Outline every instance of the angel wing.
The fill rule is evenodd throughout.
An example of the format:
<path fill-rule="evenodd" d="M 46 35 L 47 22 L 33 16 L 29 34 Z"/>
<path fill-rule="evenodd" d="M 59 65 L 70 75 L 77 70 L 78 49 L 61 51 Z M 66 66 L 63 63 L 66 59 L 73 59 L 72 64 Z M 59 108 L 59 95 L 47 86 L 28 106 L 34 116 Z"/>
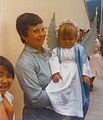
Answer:
<path fill-rule="evenodd" d="M 56 28 L 55 17 L 55 13 L 53 13 L 53 18 L 52 16 L 51 21 L 48 28 L 47 41 L 47 45 L 49 49 L 50 47 L 50 51 L 51 50 L 59 45 L 59 44 L 56 34 Z"/>
<path fill-rule="evenodd" d="M 95 44 L 94 44 L 97 37 L 97 17 L 96 15 L 93 21 L 92 26 L 90 30 L 85 36 L 81 42 L 80 44 L 83 45 L 84 48 L 87 55 L 90 56 L 92 54 L 93 54 Z"/>

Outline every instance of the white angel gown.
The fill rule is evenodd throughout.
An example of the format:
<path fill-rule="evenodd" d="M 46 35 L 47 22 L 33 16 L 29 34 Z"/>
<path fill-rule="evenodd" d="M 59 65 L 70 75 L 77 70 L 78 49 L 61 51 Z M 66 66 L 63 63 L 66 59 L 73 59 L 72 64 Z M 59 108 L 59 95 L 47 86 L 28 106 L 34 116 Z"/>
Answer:
<path fill-rule="evenodd" d="M 83 117 L 83 113 L 82 98 L 81 83 L 79 77 L 78 71 L 77 64 L 75 60 L 75 52 L 74 47 L 73 47 L 69 49 L 63 48 L 65 49 L 61 48 L 60 51 L 61 63 L 59 63 L 59 59 L 57 55 L 57 48 L 55 48 L 52 52 L 52 57 L 50 59 L 50 63 L 52 74 L 59 72 L 62 77 L 62 79 L 57 83 L 53 82 L 53 80 L 51 80 L 50 84 L 46 87 L 46 91 L 49 97 L 54 110 L 59 113 L 68 116 L 74 116 Z"/>

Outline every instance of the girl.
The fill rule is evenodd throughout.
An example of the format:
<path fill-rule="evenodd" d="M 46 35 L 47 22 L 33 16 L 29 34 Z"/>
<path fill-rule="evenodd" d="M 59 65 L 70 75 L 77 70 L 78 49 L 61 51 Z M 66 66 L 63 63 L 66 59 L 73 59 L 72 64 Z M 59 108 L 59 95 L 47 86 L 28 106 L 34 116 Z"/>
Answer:
<path fill-rule="evenodd" d="M 89 96 L 89 89 L 88 91 L 89 86 L 88 85 L 90 81 L 89 82 L 90 73 L 90 69 L 88 60 L 83 48 L 81 45 L 77 44 L 78 33 L 78 29 L 77 28 L 71 20 L 67 20 L 69 21 L 63 21 L 58 30 L 58 38 L 60 46 L 60 47 L 55 48 L 52 52 L 52 55 L 50 59 L 50 63 L 52 74 L 52 79 L 53 79 L 47 87 L 46 90 L 53 106 L 55 111 L 61 114 L 68 116 L 74 116 L 70 118 L 73 120 L 77 117 L 79 118 L 75 120 L 78 120 L 85 117 L 88 108 Z M 84 91 L 84 87 L 82 83 L 84 83 L 86 86 L 86 91 Z M 87 92 L 87 97 L 85 93 L 85 92 Z M 85 101 L 84 99 L 84 95 L 86 99 Z M 83 102 L 86 101 L 86 103 Z M 81 79 L 82 76 L 82 81 Z"/>
<path fill-rule="evenodd" d="M 14 112 L 13 105 L 12 106 L 13 97 L 8 91 L 8 90 L 10 87 L 13 81 L 14 77 L 14 69 L 10 61 L 2 56 L 0 56 L 0 120 L 13 120 L 13 116 Z"/>
<path fill-rule="evenodd" d="M 103 70 L 102 65 L 102 57 L 100 53 L 101 44 L 100 43 L 98 37 L 95 41 L 95 45 L 93 53 L 90 57 L 90 64 L 92 75 L 90 85 L 90 91 L 92 91 L 94 86 L 93 84 L 95 77 L 101 77 L 103 75 L 102 68 Z"/>

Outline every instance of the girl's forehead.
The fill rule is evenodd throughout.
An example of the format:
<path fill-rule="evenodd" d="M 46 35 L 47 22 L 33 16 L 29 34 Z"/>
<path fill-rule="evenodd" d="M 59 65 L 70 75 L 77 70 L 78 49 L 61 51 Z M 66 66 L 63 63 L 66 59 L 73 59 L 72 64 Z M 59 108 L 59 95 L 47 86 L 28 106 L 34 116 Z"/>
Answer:
<path fill-rule="evenodd" d="M 0 66 L 0 71 L 7 71 L 8 73 L 8 70 L 5 66 L 1 65 Z"/>
<path fill-rule="evenodd" d="M 5 68 L 7 68 L 5 66 L 1 65 L 0 64 L 0 69 Z"/>

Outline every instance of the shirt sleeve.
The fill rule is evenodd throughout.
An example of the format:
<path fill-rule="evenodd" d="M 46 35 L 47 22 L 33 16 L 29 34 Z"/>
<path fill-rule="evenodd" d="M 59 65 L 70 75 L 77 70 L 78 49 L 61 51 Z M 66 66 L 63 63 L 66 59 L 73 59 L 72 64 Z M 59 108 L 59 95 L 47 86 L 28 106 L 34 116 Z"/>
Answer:
<path fill-rule="evenodd" d="M 82 74 L 87 76 L 90 77 L 91 77 L 91 73 L 90 64 L 87 56 L 85 51 L 83 47 L 82 48 L 82 57 L 83 65 L 83 69 L 82 67 L 83 73 Z"/>
<path fill-rule="evenodd" d="M 24 93 L 25 99 L 26 97 L 26 102 L 28 102 L 27 104 L 35 108 L 47 107 L 50 106 L 50 102 L 47 94 L 45 90 L 45 89 L 42 88 L 39 82 L 38 77 L 36 73 L 36 70 L 33 69 L 37 69 L 33 67 L 33 65 L 28 62 L 24 61 L 26 62 L 21 62 L 21 63 L 19 62 L 16 67 L 16 74 L 19 81 L 21 87 Z"/>
<path fill-rule="evenodd" d="M 87 75 L 85 76 L 91 77 L 91 72 L 90 65 L 88 59 L 87 57 L 87 59 L 83 65 L 83 75 Z"/>
<path fill-rule="evenodd" d="M 59 59 L 57 55 L 57 48 L 56 48 L 52 51 L 52 55 L 50 59 L 51 60 L 49 60 L 52 73 L 52 75 L 56 73 L 59 73 L 60 71 L 60 66 Z"/>

